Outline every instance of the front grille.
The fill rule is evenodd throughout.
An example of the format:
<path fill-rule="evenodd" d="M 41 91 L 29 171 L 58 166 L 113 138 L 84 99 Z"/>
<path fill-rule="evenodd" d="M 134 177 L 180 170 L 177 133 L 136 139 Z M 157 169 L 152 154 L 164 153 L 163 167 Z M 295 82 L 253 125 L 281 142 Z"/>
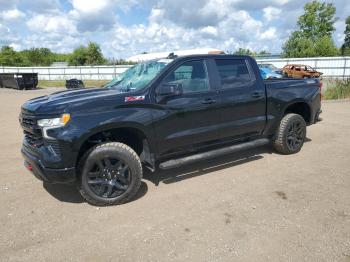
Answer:
<path fill-rule="evenodd" d="M 25 140 L 31 147 L 38 148 L 42 146 L 43 144 L 43 139 L 41 134 L 39 133 L 35 134 L 30 132 L 26 130 L 24 130 Z"/>
<path fill-rule="evenodd" d="M 24 126 L 32 128 L 33 127 L 36 125 L 36 121 L 35 119 L 24 116 L 22 116 L 22 122 L 21 122 Z"/>
<path fill-rule="evenodd" d="M 22 112 L 21 116 L 20 117 L 20 122 L 24 130 L 25 141 L 26 141 L 28 145 L 32 147 L 34 149 L 41 147 L 44 143 L 41 130 L 37 125 L 37 121 L 33 115 L 29 115 Z"/>
<path fill-rule="evenodd" d="M 33 129 L 37 127 L 37 121 L 34 115 L 33 115 L 26 113 L 22 108 L 22 112 L 19 117 L 20 123 L 23 127 L 24 128 L 28 129 Z"/>

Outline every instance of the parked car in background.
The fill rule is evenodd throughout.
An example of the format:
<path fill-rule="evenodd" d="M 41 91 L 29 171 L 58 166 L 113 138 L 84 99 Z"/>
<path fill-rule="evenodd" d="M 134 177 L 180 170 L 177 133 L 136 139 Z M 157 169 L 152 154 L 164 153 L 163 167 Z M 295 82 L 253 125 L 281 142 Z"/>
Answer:
<path fill-rule="evenodd" d="M 66 80 L 66 84 L 65 85 L 67 89 L 80 89 L 85 88 L 85 86 L 82 80 L 74 79 L 68 79 L 70 80 Z"/>
<path fill-rule="evenodd" d="M 272 64 L 268 63 L 262 63 L 260 64 L 260 63 L 258 64 L 259 68 L 266 68 L 277 73 L 283 74 L 282 73 L 282 69 L 278 68 Z"/>
<path fill-rule="evenodd" d="M 307 65 L 294 64 L 291 64 L 284 66 L 282 71 L 285 76 L 295 78 L 319 78 L 323 73 L 317 71 L 313 68 L 312 67 Z"/>
<path fill-rule="evenodd" d="M 278 71 L 279 69 L 273 65 L 271 64 L 258 64 L 258 65 L 260 72 L 261 75 L 263 79 L 278 79 L 283 78 L 283 74 L 279 73 Z"/>

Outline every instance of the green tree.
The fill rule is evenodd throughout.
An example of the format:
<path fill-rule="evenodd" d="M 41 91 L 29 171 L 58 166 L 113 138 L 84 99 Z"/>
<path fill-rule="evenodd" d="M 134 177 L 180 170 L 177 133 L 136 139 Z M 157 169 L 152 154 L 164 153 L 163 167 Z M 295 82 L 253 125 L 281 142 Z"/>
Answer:
<path fill-rule="evenodd" d="M 298 32 L 293 32 L 289 39 L 288 40 L 283 47 L 284 53 L 283 51 L 283 56 L 286 57 L 312 57 L 316 56 L 316 53 L 313 44 L 314 46 L 313 42 L 310 38 L 303 36 L 300 32 L 296 31 Z"/>
<path fill-rule="evenodd" d="M 0 55 L 0 65 L 5 66 L 16 66 L 21 64 L 22 62 L 22 58 L 18 54 L 12 47 L 8 46 L 4 46 L 1 48 Z"/>
<path fill-rule="evenodd" d="M 335 6 L 331 3 L 321 2 L 317 1 L 313 1 L 305 4 L 304 9 L 305 13 L 301 16 L 299 18 L 297 23 L 300 28 L 300 31 L 303 32 L 303 35 L 310 38 L 314 40 L 318 39 L 319 37 L 326 36 L 331 37 L 333 32 L 335 31 L 334 23 L 335 23 L 337 19 L 335 16 L 336 10 Z"/>
<path fill-rule="evenodd" d="M 338 51 L 332 39 L 332 33 L 335 31 L 334 24 L 336 20 L 335 15 L 336 10 L 333 4 L 316 1 L 313 1 L 304 5 L 304 14 L 300 16 L 297 23 L 300 29 L 292 33 L 284 45 L 282 55 L 285 57 L 304 57 L 327 56 L 334 56 L 338 54 Z"/>
<path fill-rule="evenodd" d="M 239 48 L 232 54 L 237 55 L 247 55 L 254 56 L 257 54 L 253 51 L 251 51 L 248 47 L 247 49 L 243 48 Z"/>
<path fill-rule="evenodd" d="M 89 65 L 100 65 L 105 63 L 106 61 L 106 60 L 103 56 L 101 49 L 98 44 L 90 41 L 86 49 L 86 63 Z"/>
<path fill-rule="evenodd" d="M 49 48 L 30 48 L 32 49 L 23 51 L 23 53 L 26 57 L 26 58 L 32 66 L 47 66 L 51 65 L 54 61 L 54 55 Z"/>
<path fill-rule="evenodd" d="M 272 54 L 270 52 L 266 50 L 263 50 L 261 51 L 256 55 L 261 56 L 269 56 Z"/>
<path fill-rule="evenodd" d="M 344 32 L 345 36 L 344 43 L 341 48 L 341 54 L 344 55 L 350 55 L 350 16 L 348 16 L 346 20 L 346 28 Z"/>
<path fill-rule="evenodd" d="M 318 56 L 324 56 L 322 57 L 329 56 L 335 56 L 339 55 L 339 51 L 337 47 L 335 45 L 331 37 L 327 36 L 318 37 L 314 44 L 315 48 L 315 52 L 317 55 Z"/>
<path fill-rule="evenodd" d="M 104 58 L 100 48 L 99 45 L 93 42 L 89 42 L 88 46 L 87 47 L 83 46 L 81 46 L 75 49 L 69 59 L 69 64 L 72 65 L 78 66 L 83 65 L 100 65 L 106 63 L 106 59 Z"/>
<path fill-rule="evenodd" d="M 90 43 L 87 47 L 81 46 L 75 49 L 73 53 L 53 53 L 50 49 L 46 48 L 33 48 L 17 52 L 12 48 L 8 46 L 3 46 L 0 51 L 0 65 L 7 66 L 50 66 L 54 62 L 68 62 L 72 65 L 86 65 L 90 64 L 94 65 L 98 64 L 102 64 L 106 62 L 104 58 L 98 45 L 94 43 Z"/>
<path fill-rule="evenodd" d="M 69 60 L 71 56 L 71 54 L 69 53 L 53 53 L 54 58 L 54 62 L 69 62 Z"/>
<path fill-rule="evenodd" d="M 87 54 L 86 48 L 83 46 L 79 46 L 79 47 L 75 49 L 70 57 L 69 62 L 70 65 L 78 66 L 85 65 L 87 62 L 87 57 L 86 52 Z"/>

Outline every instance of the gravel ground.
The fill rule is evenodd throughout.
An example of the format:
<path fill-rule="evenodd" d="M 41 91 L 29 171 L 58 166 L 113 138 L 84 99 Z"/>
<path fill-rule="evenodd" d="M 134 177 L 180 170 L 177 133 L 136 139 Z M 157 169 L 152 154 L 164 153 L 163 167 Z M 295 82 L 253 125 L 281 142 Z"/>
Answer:
<path fill-rule="evenodd" d="M 21 104 L 30 98 L 46 94 L 59 89 L 49 89 L 33 91 L 21 91 L 0 89 L 1 122 L 0 137 L 0 261 L 299 261 L 350 261 L 350 102 L 323 103 L 323 121 L 308 128 L 308 141 L 297 155 L 285 156 L 274 153 L 269 147 L 227 156 L 154 175 L 146 174 L 137 199 L 121 206 L 98 208 L 89 205 L 83 201 L 74 187 L 54 185 L 44 185 L 25 170 L 20 153 L 22 134 L 17 118 Z"/>

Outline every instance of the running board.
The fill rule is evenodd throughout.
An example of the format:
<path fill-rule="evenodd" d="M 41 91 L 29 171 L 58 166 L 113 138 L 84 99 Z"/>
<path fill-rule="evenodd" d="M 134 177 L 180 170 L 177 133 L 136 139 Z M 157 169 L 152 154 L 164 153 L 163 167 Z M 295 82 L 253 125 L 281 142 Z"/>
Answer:
<path fill-rule="evenodd" d="M 189 156 L 184 157 L 182 158 L 169 160 L 160 164 L 159 167 L 164 170 L 182 166 L 182 165 L 192 163 L 201 160 L 212 158 L 223 155 L 253 148 L 261 146 L 268 144 L 270 140 L 266 138 L 262 139 L 259 139 L 243 143 L 230 146 L 201 153 Z"/>

